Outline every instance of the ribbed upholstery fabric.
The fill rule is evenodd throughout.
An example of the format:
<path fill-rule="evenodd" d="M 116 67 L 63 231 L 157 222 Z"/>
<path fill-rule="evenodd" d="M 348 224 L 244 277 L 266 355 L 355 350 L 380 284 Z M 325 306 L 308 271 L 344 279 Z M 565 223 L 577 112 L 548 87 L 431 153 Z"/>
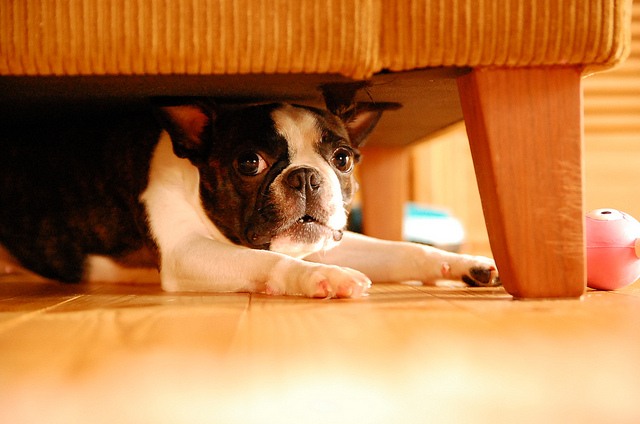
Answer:
<path fill-rule="evenodd" d="M 0 4 L 0 74 L 231 74 L 242 73 L 333 72 L 354 75 L 368 75 L 374 67 L 378 48 L 379 2 L 372 0 L 347 1 L 337 0 L 219 0 L 3 0 Z"/>
<path fill-rule="evenodd" d="M 631 2 L 626 0 L 401 0 L 384 0 L 382 27 L 381 60 L 385 67 L 394 70 L 439 66 L 504 66 L 587 65 L 606 67 L 617 63 L 627 55 L 630 43 L 630 24 Z"/>
<path fill-rule="evenodd" d="M 424 67 L 493 65 L 520 66 L 566 64 L 609 66 L 618 63 L 628 51 L 630 0 L 257 0 L 2 0 L 0 4 L 0 75 L 211 74 L 284 73 L 336 73 L 355 78 L 365 78 L 383 69 L 406 70 Z"/>

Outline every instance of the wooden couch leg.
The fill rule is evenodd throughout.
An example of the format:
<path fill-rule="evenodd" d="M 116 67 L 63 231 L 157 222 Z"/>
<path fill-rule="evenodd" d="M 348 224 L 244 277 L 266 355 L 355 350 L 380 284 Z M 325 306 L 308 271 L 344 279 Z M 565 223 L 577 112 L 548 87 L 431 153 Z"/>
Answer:
<path fill-rule="evenodd" d="M 586 285 L 583 210 L 582 108 L 581 69 L 572 67 L 515 69 L 476 69 L 458 79 L 460 96 L 491 245 L 505 289 L 516 298 L 576 298 L 583 295 Z"/>
<path fill-rule="evenodd" d="M 405 204 L 409 199 L 409 149 L 405 147 L 368 147 L 362 148 L 363 162 L 359 169 L 359 178 L 361 182 L 363 231 L 366 235 L 388 240 L 402 240 L 404 210 Z"/>

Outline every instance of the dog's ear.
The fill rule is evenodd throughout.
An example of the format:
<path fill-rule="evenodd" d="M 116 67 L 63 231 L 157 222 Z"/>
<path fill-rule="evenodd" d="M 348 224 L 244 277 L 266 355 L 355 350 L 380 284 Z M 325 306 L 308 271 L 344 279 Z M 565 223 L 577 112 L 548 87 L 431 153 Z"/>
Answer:
<path fill-rule="evenodd" d="M 377 102 L 356 102 L 355 99 L 358 90 L 365 88 L 369 85 L 367 82 L 358 82 L 356 83 L 348 83 L 326 84 L 321 87 L 327 110 L 339 118 L 345 126 L 349 135 L 352 144 L 357 147 L 362 145 L 367 137 L 375 127 L 381 118 L 384 111 L 398 109 L 402 106 L 398 103 L 388 102 L 375 103 Z"/>
<path fill-rule="evenodd" d="M 381 118 L 384 111 L 389 110 L 394 110 L 400 107 L 397 103 L 355 103 L 348 109 L 340 113 L 335 113 L 343 122 L 349 135 L 351 143 L 357 147 L 362 146 L 367 137 L 373 130 Z"/>
<path fill-rule="evenodd" d="M 163 127 L 169 134 L 172 141 L 174 152 L 179 158 L 187 158 L 193 162 L 197 162 L 203 160 L 210 146 L 210 130 L 216 116 L 214 109 L 211 105 L 200 102 L 169 104 L 165 101 L 160 102 L 156 102 L 156 110 L 159 120 Z"/>

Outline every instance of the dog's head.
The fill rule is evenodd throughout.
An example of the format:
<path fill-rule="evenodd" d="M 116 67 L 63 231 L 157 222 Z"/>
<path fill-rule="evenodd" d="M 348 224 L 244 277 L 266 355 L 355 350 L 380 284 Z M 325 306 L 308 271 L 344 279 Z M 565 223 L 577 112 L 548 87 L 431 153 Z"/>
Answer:
<path fill-rule="evenodd" d="M 272 104 L 238 107 L 217 107 L 200 102 L 160 107 L 161 121 L 171 137 L 175 154 L 190 161 L 199 171 L 202 206 L 213 223 L 231 242 L 252 248 L 267 249 L 295 256 L 302 256 L 334 245 L 339 242 L 347 222 L 348 209 L 358 186 L 352 173 L 360 158 L 358 147 L 376 124 L 387 105 L 365 104 L 336 108 L 331 112 L 304 106 L 285 104 Z"/>

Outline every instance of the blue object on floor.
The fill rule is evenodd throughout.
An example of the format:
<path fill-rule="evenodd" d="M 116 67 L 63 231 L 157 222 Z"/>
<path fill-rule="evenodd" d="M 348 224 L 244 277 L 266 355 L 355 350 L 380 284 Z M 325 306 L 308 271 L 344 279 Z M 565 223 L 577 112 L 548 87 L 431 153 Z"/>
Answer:
<path fill-rule="evenodd" d="M 405 205 L 405 209 L 403 225 L 403 240 L 421 243 L 452 251 L 458 251 L 461 247 L 465 238 L 464 228 L 459 220 L 452 216 L 446 210 L 433 208 L 423 204 L 410 202 Z M 360 208 L 356 207 L 352 211 L 350 216 L 349 229 L 353 231 L 362 232 L 362 214 Z"/>
<path fill-rule="evenodd" d="M 456 251 L 460 249 L 464 241 L 465 235 L 464 229 L 460 221 L 444 210 L 436 209 L 423 205 L 415 203 L 408 203 L 405 207 L 405 213 L 403 225 L 403 237 L 405 240 L 427 244 L 447 250 Z"/>

